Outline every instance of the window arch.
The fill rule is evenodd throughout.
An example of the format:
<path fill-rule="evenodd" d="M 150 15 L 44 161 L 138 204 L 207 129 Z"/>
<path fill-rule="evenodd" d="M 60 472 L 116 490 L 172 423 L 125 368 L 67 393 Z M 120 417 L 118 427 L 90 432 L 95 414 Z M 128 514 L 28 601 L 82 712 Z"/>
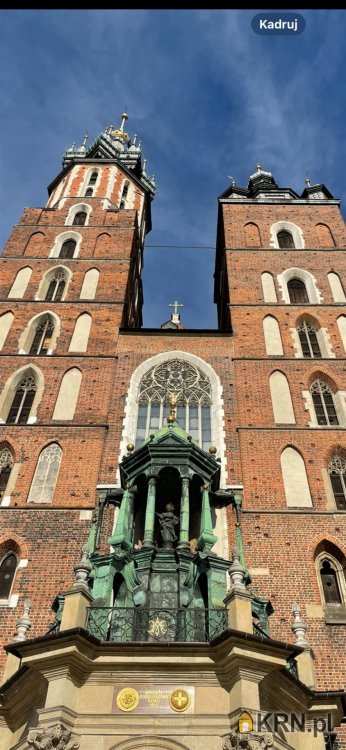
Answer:
<path fill-rule="evenodd" d="M 263 320 L 263 327 L 265 344 L 266 354 L 270 356 L 280 356 L 284 354 L 283 349 L 281 336 L 279 324 L 275 317 L 267 315 Z"/>
<path fill-rule="evenodd" d="M 261 247 L 261 241 L 259 228 L 257 224 L 253 222 L 249 222 L 244 226 L 245 238 L 245 243 L 246 247 Z"/>
<path fill-rule="evenodd" d="M 91 206 L 85 203 L 79 203 L 71 206 L 68 212 L 65 224 L 68 226 L 74 225 L 75 226 L 83 226 L 88 224 L 92 210 Z"/>
<path fill-rule="evenodd" d="M 284 486 L 287 505 L 289 507 L 312 507 L 312 503 L 304 459 L 301 455 L 298 450 L 291 446 L 287 446 L 281 453 L 281 467 Z"/>
<path fill-rule="evenodd" d="M 41 451 L 38 460 L 31 486 L 28 498 L 28 502 L 52 502 L 62 457 L 62 450 L 57 443 L 51 443 Z"/>
<path fill-rule="evenodd" d="M 329 462 L 328 467 L 328 473 L 333 493 L 335 503 L 337 510 L 346 510 L 346 454 L 343 450 L 338 452 L 334 453 Z"/>
<path fill-rule="evenodd" d="M 328 540 L 323 540 L 317 547 L 315 555 L 315 561 L 322 602 L 326 605 L 326 610 L 331 607 L 345 607 L 346 603 L 346 588 L 345 573 L 346 565 L 345 557 L 340 549 L 334 544 Z"/>
<path fill-rule="evenodd" d="M 79 254 L 80 247 L 82 240 L 82 236 L 76 231 L 70 230 L 72 231 L 67 231 L 59 235 L 55 238 L 55 241 L 50 253 L 50 257 L 56 257 L 68 259 L 76 258 Z"/>
<path fill-rule="evenodd" d="M 293 236 L 291 232 L 287 230 L 283 229 L 277 233 L 277 237 L 278 247 L 282 249 L 296 248 L 295 247 Z"/>
<path fill-rule="evenodd" d="M 2 349 L 5 343 L 13 321 L 14 317 L 13 312 L 9 311 L 0 316 L 0 350 Z"/>
<path fill-rule="evenodd" d="M 309 272 L 304 269 L 296 267 L 290 267 L 277 277 L 279 287 L 281 291 L 283 301 L 287 303 L 304 304 L 321 304 L 323 298 L 316 284 L 315 277 Z"/>
<path fill-rule="evenodd" d="M 53 301 L 57 302 L 62 300 L 64 293 L 66 285 L 66 273 L 62 270 L 58 270 L 53 274 L 50 282 L 46 292 L 45 299 L 47 301 Z"/>
<path fill-rule="evenodd" d="M 53 416 L 53 420 L 72 420 L 74 416 L 78 400 L 82 377 L 82 372 L 77 368 L 72 368 L 64 374 L 61 382 L 57 399 L 55 405 Z"/>
<path fill-rule="evenodd" d="M 0 423 L 17 424 L 32 423 L 36 422 L 36 417 L 37 409 L 43 394 L 44 386 L 44 380 L 42 372 L 33 363 L 29 366 L 24 366 L 8 378 L 2 391 L 0 397 Z"/>
<path fill-rule="evenodd" d="M 261 276 L 262 289 L 264 302 L 269 303 L 277 303 L 277 298 L 274 281 L 272 274 L 268 272 L 264 272 Z"/>
<path fill-rule="evenodd" d="M 271 238 L 270 243 L 271 247 L 287 249 L 294 248 L 299 249 L 303 249 L 305 245 L 303 233 L 300 227 L 292 222 L 284 220 L 273 223 L 270 229 L 270 234 Z"/>
<path fill-rule="evenodd" d="M 42 355 L 50 355 L 54 351 L 60 330 L 60 320 L 56 315 L 50 312 L 44 312 L 34 317 L 28 324 L 19 339 L 19 354 Z"/>
<path fill-rule="evenodd" d="M 174 391 L 177 395 L 177 422 L 205 451 L 211 446 L 211 389 L 209 380 L 199 369 L 190 363 L 174 359 L 162 363 L 150 369 L 141 380 L 138 395 L 138 415 L 136 435 L 136 447 L 142 445 L 149 435 L 163 427 L 169 410 L 168 401 L 170 391 Z"/>
<path fill-rule="evenodd" d="M 84 193 L 85 197 L 91 197 L 95 194 L 94 193 L 98 179 L 99 174 L 98 170 L 92 170 L 91 173 L 87 174 Z"/>
<path fill-rule="evenodd" d="M 44 275 L 40 283 L 35 299 L 38 300 L 43 300 L 53 302 L 58 302 L 63 300 L 66 296 L 68 286 L 72 277 L 71 271 L 65 266 L 59 265 L 47 271 Z"/>
<path fill-rule="evenodd" d="M 287 378 L 281 371 L 275 371 L 270 375 L 269 382 L 274 418 L 275 424 L 295 424 L 295 418 L 289 384 Z"/>
<path fill-rule="evenodd" d="M 21 299 L 25 293 L 32 273 L 32 269 L 30 267 L 26 267 L 19 270 L 15 278 L 10 290 L 8 294 L 8 298 L 12 298 Z"/>
<path fill-rule="evenodd" d="M 340 279 L 339 275 L 331 271 L 328 275 L 328 279 L 330 286 L 334 302 L 338 303 L 339 302 L 345 302 L 346 298 L 343 286 Z"/>
<path fill-rule="evenodd" d="M 297 326 L 297 331 L 301 349 L 302 356 L 305 358 L 321 358 L 322 356 L 319 340 L 320 331 L 319 327 L 307 318 L 302 318 Z"/>
<path fill-rule="evenodd" d="M 119 208 L 122 209 L 124 209 L 126 207 L 126 203 L 128 195 L 129 188 L 130 184 L 128 180 L 126 180 L 123 187 L 122 192 Z"/>
<path fill-rule="evenodd" d="M 3 556 L 0 565 L 0 600 L 5 600 L 9 599 L 13 584 L 17 568 L 18 561 L 16 555 L 14 551 L 10 550 Z"/>
<path fill-rule="evenodd" d="M 320 379 L 316 379 L 311 385 L 310 388 L 316 419 L 318 425 L 339 425 L 339 421 L 334 401 L 334 397 L 330 387 L 328 386 L 326 382 Z"/>
<path fill-rule="evenodd" d="M 54 322 L 51 316 L 49 314 L 40 317 L 35 326 L 34 333 L 28 354 L 33 355 L 47 355 L 49 352 L 54 331 Z"/>
<path fill-rule="evenodd" d="M 328 225 L 322 223 L 316 224 L 316 229 L 317 233 L 318 243 L 321 248 L 326 248 L 335 247 L 335 242 L 331 231 Z"/>
<path fill-rule="evenodd" d="M 342 341 L 345 352 L 346 352 L 346 315 L 342 315 L 337 318 L 337 324 Z"/>
<path fill-rule="evenodd" d="M 81 352 L 85 352 L 87 350 L 90 331 L 92 320 L 91 315 L 87 313 L 83 313 L 77 318 L 74 330 L 69 347 L 69 351 Z"/>
<path fill-rule="evenodd" d="M 98 269 L 93 268 L 86 271 L 83 282 L 80 294 L 80 299 L 94 299 L 96 294 L 97 287 L 100 273 Z"/>
<path fill-rule="evenodd" d="M 27 375 L 21 379 L 16 388 L 14 396 L 7 416 L 6 423 L 9 424 L 27 424 L 31 409 L 35 397 L 36 389 L 36 382 L 33 375 Z"/>
<path fill-rule="evenodd" d="M 305 284 L 301 279 L 293 278 L 288 281 L 287 286 L 289 297 L 290 302 L 296 304 L 304 304 L 309 303 L 309 299 Z"/>
<path fill-rule="evenodd" d="M 2 445 L 0 448 L 0 505 L 3 498 L 6 494 L 6 491 L 11 472 L 14 464 L 14 458 L 12 453 L 10 449 L 7 445 Z"/>

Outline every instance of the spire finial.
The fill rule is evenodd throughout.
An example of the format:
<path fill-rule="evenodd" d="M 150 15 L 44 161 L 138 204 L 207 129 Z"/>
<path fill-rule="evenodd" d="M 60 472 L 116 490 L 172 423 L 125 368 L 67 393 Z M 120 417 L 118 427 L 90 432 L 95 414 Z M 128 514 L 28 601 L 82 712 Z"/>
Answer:
<path fill-rule="evenodd" d="M 183 308 L 185 306 L 176 300 L 174 302 L 169 304 L 168 306 L 174 310 L 171 314 L 171 321 L 176 324 L 180 324 L 180 317 L 179 308 Z"/>
<path fill-rule="evenodd" d="M 29 598 L 24 598 L 24 608 L 23 615 L 17 620 L 16 624 L 16 628 L 17 634 L 13 641 L 19 642 L 27 640 L 27 633 L 30 629 L 32 625 L 30 618 L 31 602 Z"/>
<path fill-rule="evenodd" d="M 232 188 L 233 187 L 235 187 L 236 183 L 236 181 L 234 177 L 233 176 L 229 176 L 228 174 L 228 179 L 232 180 L 231 181 Z"/>
<path fill-rule="evenodd" d="M 311 182 L 310 178 L 306 177 L 305 180 L 305 184 L 307 187 L 311 187 Z"/>
<path fill-rule="evenodd" d="M 256 166 L 256 171 L 259 172 L 263 169 L 262 168 L 261 164 L 258 163 Z"/>
<path fill-rule="evenodd" d="M 85 147 L 89 136 L 88 137 L 88 133 L 86 132 L 83 139 L 82 145 Z"/>
<path fill-rule="evenodd" d="M 124 131 L 125 122 L 128 120 L 128 114 L 125 112 L 123 112 L 121 116 L 121 121 L 120 129 L 123 133 Z"/>
<path fill-rule="evenodd" d="M 306 637 L 306 632 L 308 628 L 307 624 L 303 620 L 301 616 L 301 608 L 296 602 L 292 604 L 293 623 L 291 628 L 296 640 L 297 645 L 304 647 L 308 647 L 308 643 Z"/>

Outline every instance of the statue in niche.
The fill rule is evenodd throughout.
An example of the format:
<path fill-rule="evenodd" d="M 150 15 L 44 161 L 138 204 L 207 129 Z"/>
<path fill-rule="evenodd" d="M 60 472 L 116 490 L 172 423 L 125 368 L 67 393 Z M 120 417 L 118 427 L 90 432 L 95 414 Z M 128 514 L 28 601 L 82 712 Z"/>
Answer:
<path fill-rule="evenodd" d="M 173 503 L 169 502 L 165 507 L 165 512 L 161 513 L 155 513 L 158 517 L 160 526 L 160 531 L 163 544 L 163 548 L 168 549 L 172 549 L 174 544 L 177 540 L 177 536 L 175 532 L 175 526 L 179 523 L 179 519 L 175 516 L 174 511 L 174 507 Z"/>

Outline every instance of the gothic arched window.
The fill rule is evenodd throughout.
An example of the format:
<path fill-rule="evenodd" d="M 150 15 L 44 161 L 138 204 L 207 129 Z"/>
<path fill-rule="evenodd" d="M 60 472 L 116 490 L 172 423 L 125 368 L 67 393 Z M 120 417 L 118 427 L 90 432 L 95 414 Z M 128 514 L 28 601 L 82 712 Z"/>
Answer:
<path fill-rule="evenodd" d="M 85 197 L 92 197 L 93 195 L 93 188 L 87 188 L 86 192 L 85 193 Z"/>
<path fill-rule="evenodd" d="M 57 271 L 54 275 L 50 282 L 46 293 L 45 300 L 48 301 L 60 301 L 64 293 L 65 288 L 66 284 L 66 276 L 64 271 Z"/>
<path fill-rule="evenodd" d="M 81 210 L 76 213 L 73 220 L 73 225 L 84 226 L 86 222 L 87 217 L 87 213 L 86 212 Z"/>
<path fill-rule="evenodd" d="M 346 455 L 336 453 L 331 459 L 328 466 L 328 472 L 333 492 L 335 503 L 338 510 L 346 510 Z"/>
<path fill-rule="evenodd" d="M 288 281 L 287 286 L 289 297 L 291 303 L 302 304 L 309 303 L 309 299 L 306 288 L 304 282 L 297 278 L 293 278 Z"/>
<path fill-rule="evenodd" d="M 66 240 L 65 240 L 61 247 L 59 255 L 60 258 L 73 258 L 76 246 L 76 241 L 72 239 L 68 239 Z"/>
<path fill-rule="evenodd" d="M 211 444 L 211 385 L 208 378 L 199 368 L 184 360 L 172 359 L 152 367 L 143 377 L 140 383 L 138 401 L 138 413 L 136 437 L 136 448 L 140 447 L 151 434 L 164 426 L 169 410 L 168 402 L 170 393 L 174 393 L 177 398 L 177 423 L 206 451 Z"/>
<path fill-rule="evenodd" d="M 12 586 L 17 566 L 17 558 L 14 552 L 8 552 L 2 560 L 0 566 L 0 599 L 8 599 Z"/>
<path fill-rule="evenodd" d="M 26 424 L 30 415 L 30 411 L 35 397 L 36 389 L 36 383 L 34 377 L 31 375 L 27 375 L 21 380 L 16 389 L 6 421 L 7 424 Z"/>
<path fill-rule="evenodd" d="M 62 451 L 60 447 L 57 443 L 52 443 L 42 450 L 39 457 L 34 476 L 29 493 L 28 502 L 52 502 L 60 465 L 62 456 Z"/>
<path fill-rule="evenodd" d="M 322 356 L 317 336 L 317 330 L 312 324 L 305 320 L 303 320 L 297 328 L 298 333 L 302 351 L 303 357 L 308 358 L 319 358 Z"/>
<path fill-rule="evenodd" d="M 54 332 L 54 324 L 52 318 L 48 315 L 43 318 L 39 319 L 33 338 L 30 348 L 29 355 L 43 355 L 47 354 L 49 347 L 50 342 Z"/>
<path fill-rule="evenodd" d="M 325 602 L 327 604 L 342 604 L 342 599 L 338 579 L 337 570 L 329 559 L 326 558 L 321 560 L 320 569 L 320 575 L 323 591 Z"/>
<path fill-rule="evenodd" d="M 320 425 L 338 425 L 339 421 L 335 407 L 333 395 L 331 390 L 325 382 L 320 380 L 317 380 L 311 385 L 310 390 L 315 411 L 317 423 Z"/>
<path fill-rule="evenodd" d="M 0 502 L 5 494 L 8 482 L 11 472 L 13 465 L 13 457 L 11 452 L 5 444 L 0 450 Z"/>
<path fill-rule="evenodd" d="M 285 248 L 293 248 L 295 247 L 294 240 L 292 235 L 290 231 L 284 230 L 282 230 L 277 233 L 277 239 L 279 247 L 280 248 L 284 249 Z"/>
<path fill-rule="evenodd" d="M 98 173 L 97 171 L 93 171 L 91 175 L 88 182 L 89 185 L 95 185 L 96 181 L 97 181 Z"/>

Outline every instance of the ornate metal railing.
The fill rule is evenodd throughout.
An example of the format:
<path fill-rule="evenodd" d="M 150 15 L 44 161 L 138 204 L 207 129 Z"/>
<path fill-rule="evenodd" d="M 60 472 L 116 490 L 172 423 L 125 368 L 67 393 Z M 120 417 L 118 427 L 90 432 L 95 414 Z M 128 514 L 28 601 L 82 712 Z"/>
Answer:
<path fill-rule="evenodd" d="M 86 627 L 91 634 L 102 640 L 112 642 L 188 642 L 207 642 L 219 635 L 227 628 L 227 611 L 223 609 L 160 609 L 128 608 L 91 607 L 88 611 Z"/>

